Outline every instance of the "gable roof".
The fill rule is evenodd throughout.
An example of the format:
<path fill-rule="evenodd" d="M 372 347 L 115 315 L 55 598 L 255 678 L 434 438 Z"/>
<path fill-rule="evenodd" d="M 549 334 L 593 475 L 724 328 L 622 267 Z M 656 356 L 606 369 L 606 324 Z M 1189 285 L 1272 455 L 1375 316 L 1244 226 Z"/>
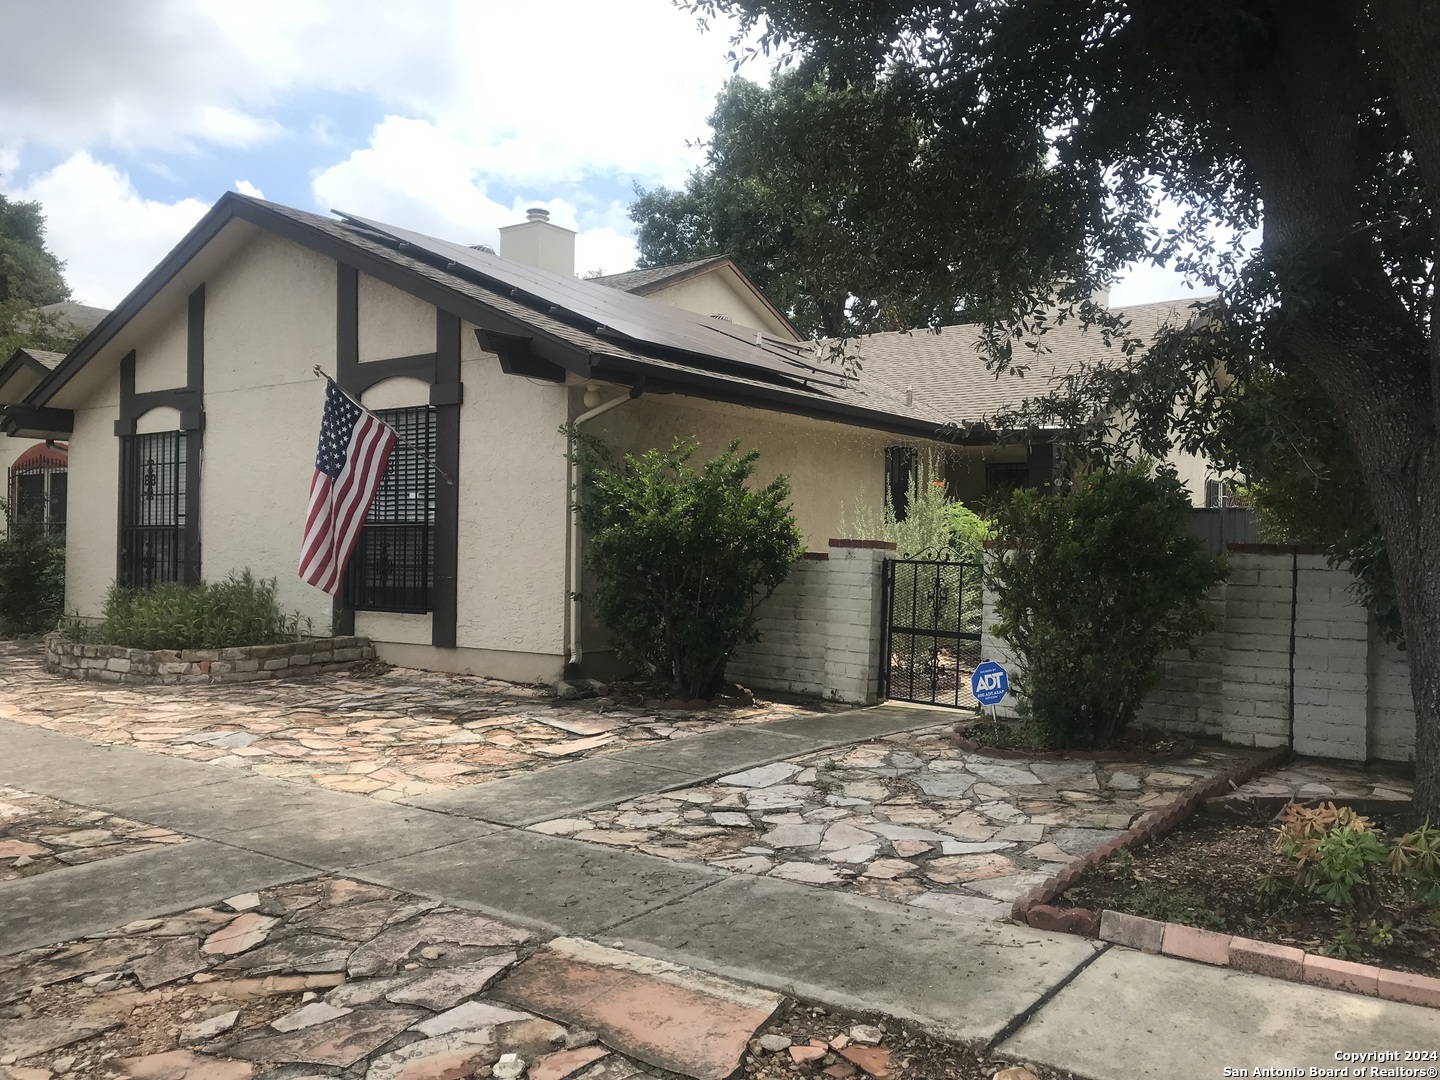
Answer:
<path fill-rule="evenodd" d="M 639 269 L 611 275 L 604 275 L 588 279 L 611 288 L 640 295 L 651 295 L 705 274 L 726 270 L 734 274 L 743 288 L 748 292 L 798 341 L 802 336 L 733 258 L 726 253 L 692 261 Z"/>
<path fill-rule="evenodd" d="M 31 389 L 64 359 L 64 354 L 25 347 L 20 347 L 0 366 L 0 403 L 19 403 Z"/>
<path fill-rule="evenodd" d="M 352 215 L 337 220 L 230 192 L 223 196 L 151 273 L 27 395 L 23 408 L 31 413 L 53 411 L 54 397 L 231 222 L 239 219 L 301 244 L 472 322 L 504 364 L 540 364 L 558 372 L 634 386 L 649 392 L 679 392 L 923 437 L 934 437 L 944 419 L 929 405 L 910 404 L 881 380 L 847 378 L 820 356 L 812 343 L 785 342 L 639 296 L 512 262 L 468 247 Z M 19 428 L 18 407 L 5 420 L 6 431 Z"/>
<path fill-rule="evenodd" d="M 980 348 L 981 332 L 977 325 L 950 325 L 938 329 L 880 333 L 857 338 L 850 347 L 859 357 L 863 371 L 872 381 L 882 381 L 901 393 L 911 389 L 914 398 L 945 416 L 947 422 L 963 426 L 981 425 L 1000 412 L 1017 408 L 1025 401 L 1045 396 L 1069 375 L 1094 365 L 1124 362 L 1123 352 L 1106 346 L 1099 328 L 1084 328 L 1074 319 L 1051 327 L 1043 338 L 1043 350 L 1033 353 L 1017 344 L 1014 354 L 1027 373 L 997 375 L 987 370 Z M 1180 326 L 1191 318 L 1193 305 L 1207 298 L 1193 298 L 1110 309 L 1129 322 L 1129 333 L 1150 344 L 1163 326 Z"/>
<path fill-rule="evenodd" d="M 607 287 L 644 295 L 729 262 L 734 263 L 730 256 L 721 254 L 693 261 L 644 268 L 608 275 L 601 275 L 587 279 Z"/>

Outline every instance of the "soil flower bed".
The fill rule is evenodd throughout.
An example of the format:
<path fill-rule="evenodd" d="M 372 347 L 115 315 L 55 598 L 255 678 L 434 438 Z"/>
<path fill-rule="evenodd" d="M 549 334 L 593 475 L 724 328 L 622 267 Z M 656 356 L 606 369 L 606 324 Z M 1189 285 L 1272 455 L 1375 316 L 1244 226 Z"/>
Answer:
<path fill-rule="evenodd" d="M 1423 909 L 1390 882 L 1380 885 L 1373 906 L 1362 911 L 1336 909 L 1314 894 L 1287 886 L 1295 862 L 1274 851 L 1275 827 L 1268 815 L 1257 813 L 1247 819 L 1197 814 L 1163 837 L 1132 852 L 1124 850 L 1083 876 L 1056 904 L 1110 910 L 1227 933 L 1414 974 L 1440 976 L 1440 911 Z M 1270 882 L 1284 882 L 1278 889 L 1268 888 Z"/>

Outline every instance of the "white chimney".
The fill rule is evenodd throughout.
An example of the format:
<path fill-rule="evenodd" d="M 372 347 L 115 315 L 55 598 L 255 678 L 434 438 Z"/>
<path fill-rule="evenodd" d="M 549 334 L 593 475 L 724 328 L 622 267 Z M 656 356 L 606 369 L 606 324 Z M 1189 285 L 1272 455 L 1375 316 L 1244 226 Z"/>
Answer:
<path fill-rule="evenodd" d="M 569 277 L 575 274 L 575 232 L 549 222 L 549 211 L 543 208 L 530 208 L 525 222 L 500 228 L 500 257 Z"/>

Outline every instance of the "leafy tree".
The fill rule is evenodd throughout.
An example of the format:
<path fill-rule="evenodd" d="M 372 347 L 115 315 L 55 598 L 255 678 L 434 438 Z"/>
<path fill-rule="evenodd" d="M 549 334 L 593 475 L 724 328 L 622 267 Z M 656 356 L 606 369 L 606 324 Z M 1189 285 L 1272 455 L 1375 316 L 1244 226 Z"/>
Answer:
<path fill-rule="evenodd" d="M 575 509 L 589 537 L 587 564 L 596 577 L 593 593 L 584 598 L 607 629 L 620 657 L 670 682 L 678 695 L 688 699 L 713 697 L 723 687 L 725 667 L 732 651 L 741 644 L 756 641 L 755 610 L 783 581 L 804 547 L 789 502 L 789 481 L 783 475 L 757 491 L 747 489 L 759 452 L 738 453 L 738 442 L 694 472 L 689 463 L 697 448 L 693 440 L 619 459 L 596 439 L 566 428 L 582 466 L 582 494 Z"/>
<path fill-rule="evenodd" d="M 692 0 L 692 10 L 738 15 L 741 35 L 759 34 L 760 47 L 837 86 L 905 85 L 926 145 L 900 186 L 931 187 L 939 212 L 925 224 L 942 245 L 976 219 L 994 221 L 1001 243 L 976 246 L 952 267 L 936 311 L 962 306 L 986 319 L 992 364 L 1024 366 L 1013 341 L 1045 342 L 1042 331 L 1062 317 L 1090 320 L 1121 345 L 1134 362 L 1076 376 L 1048 405 L 1016 420 L 1064 424 L 1099 446 L 1108 430 L 1120 451 L 1162 455 L 1172 443 L 1204 445 L 1245 395 L 1268 379 L 1303 371 L 1323 394 L 1348 442 L 1394 578 L 1397 611 L 1407 646 L 1417 719 L 1415 815 L 1440 821 L 1440 531 L 1440 344 L 1433 331 L 1440 166 L 1440 5 L 1426 0 L 1196 0 L 1184 4 L 1147 0 L 974 0 L 835 4 L 806 0 Z M 1169 264 L 1217 292 L 1190 323 L 1143 349 L 1119 317 L 1085 304 L 1094 287 L 1142 258 Z M 1162 196 L 1181 209 L 1178 225 L 1161 228 L 1155 210 Z M 881 267 L 900 268 L 907 249 L 872 251 Z M 810 132 L 821 143 L 844 125 Z M 867 188 L 892 178 L 866 172 Z M 1259 228 L 1254 250 L 1238 240 Z"/>
<path fill-rule="evenodd" d="M 929 225 L 948 216 L 934 204 L 931 177 L 911 165 L 930 151 L 924 123 L 916 115 L 921 88 L 900 77 L 865 86 L 831 82 L 807 70 L 780 74 L 766 87 L 735 77 L 723 88 L 709 122 L 714 134 L 707 145 L 707 165 L 693 172 L 682 189 L 638 189 L 631 209 L 642 268 L 730 253 L 802 334 L 837 338 L 866 332 L 909 329 L 943 310 L 945 322 L 956 322 L 960 312 L 941 295 L 949 262 L 965 257 L 968 246 L 988 239 L 968 231 L 949 235 Z"/>
<path fill-rule="evenodd" d="M 1151 474 L 1148 465 L 1138 464 L 1120 472 L 1094 472 L 1077 481 L 1068 496 L 1017 489 L 993 511 L 997 553 L 988 570 L 995 598 L 996 633 L 1016 651 L 1021 671 L 1016 680 L 1022 711 L 1049 749 L 1102 745 L 1124 732 L 1159 675 L 1161 657 L 1169 650 L 1187 646 L 1216 622 L 1205 603 L 1208 591 L 1225 577 L 1224 560 L 1207 557 L 1202 541 L 1188 535 L 1189 496 L 1171 469 Z"/>
<path fill-rule="evenodd" d="M 37 309 L 70 298 L 70 289 L 63 276 L 63 263 L 46 248 L 44 215 L 39 202 L 14 202 L 0 194 L 0 363 L 9 358 L 16 348 L 24 346 L 66 352 L 80 337 L 68 322 Z"/>

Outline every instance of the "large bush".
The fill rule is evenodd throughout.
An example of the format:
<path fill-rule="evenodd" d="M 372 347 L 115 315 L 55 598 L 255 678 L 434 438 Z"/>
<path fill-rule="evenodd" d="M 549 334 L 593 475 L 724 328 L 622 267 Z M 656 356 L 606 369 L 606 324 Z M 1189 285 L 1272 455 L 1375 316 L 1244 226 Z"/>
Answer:
<path fill-rule="evenodd" d="M 1089 746 L 1113 740 L 1133 721 L 1137 708 L 1158 677 L 1160 656 L 1171 649 L 1186 646 L 1215 623 L 1205 596 L 1224 576 L 1224 560 L 1208 557 L 1201 541 L 1187 534 L 1190 500 L 1172 470 L 1138 465 L 1124 471 L 1092 474 L 1078 481 L 1069 495 L 1044 495 L 1020 488 L 993 511 L 997 551 L 988 572 L 999 620 L 994 629 L 1015 651 L 1020 669 L 1016 681 L 1021 710 L 1047 746 L 1057 748 Z"/>
<path fill-rule="evenodd" d="M 42 526 L 10 514 L 7 506 L 0 501 L 0 510 L 8 520 L 7 532 L 0 538 L 0 637 L 37 634 L 54 628 L 62 613 L 65 569 L 65 551 L 63 542 L 48 534 Z"/>
<path fill-rule="evenodd" d="M 165 582 L 148 589 L 133 589 L 113 584 L 106 597 L 103 621 L 88 637 L 103 643 L 148 650 L 212 649 L 273 644 L 296 640 L 309 631 L 309 621 L 297 614 L 284 614 L 276 601 L 276 579 L 256 580 L 248 569 L 218 582 L 191 586 Z"/>
<path fill-rule="evenodd" d="M 738 454 L 738 442 L 695 472 L 689 463 L 698 446 L 688 441 L 619 460 L 600 443 L 569 429 L 582 468 L 583 488 L 576 510 L 589 538 L 587 565 L 594 575 L 594 589 L 583 598 L 607 630 L 621 658 L 671 682 L 676 693 L 684 698 L 710 698 L 722 688 L 728 658 L 737 645 L 758 640 L 754 611 L 781 584 L 804 547 L 790 506 L 788 478 L 781 476 L 757 491 L 747 488 L 759 451 Z"/>

